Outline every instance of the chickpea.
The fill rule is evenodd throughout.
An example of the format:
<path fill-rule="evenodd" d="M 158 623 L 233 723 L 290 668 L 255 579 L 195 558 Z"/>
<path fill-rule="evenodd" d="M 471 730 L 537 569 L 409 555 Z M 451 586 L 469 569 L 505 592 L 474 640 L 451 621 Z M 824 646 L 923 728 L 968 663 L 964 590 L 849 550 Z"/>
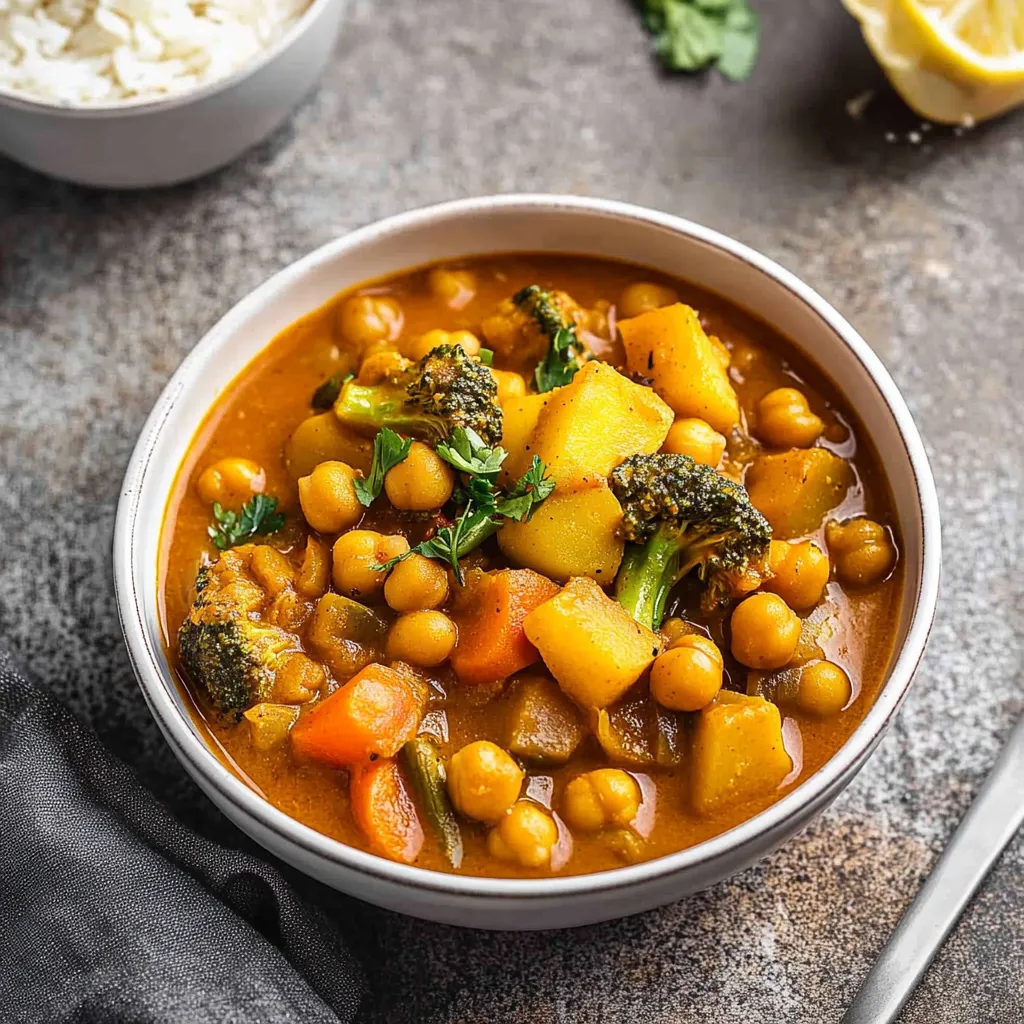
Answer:
<path fill-rule="evenodd" d="M 422 442 L 414 441 L 405 460 L 388 471 L 385 477 L 385 489 L 389 500 L 396 509 L 425 511 L 439 508 L 449 500 L 454 489 L 455 477 L 452 468 L 430 447 Z"/>
<path fill-rule="evenodd" d="M 672 304 L 678 301 L 678 294 L 671 288 L 651 282 L 636 282 L 624 288 L 619 298 L 617 313 L 620 320 L 637 316 L 648 311 Z"/>
<path fill-rule="evenodd" d="M 642 798 L 640 787 L 634 778 L 625 771 L 615 768 L 602 768 L 579 775 L 569 782 L 564 795 L 563 812 L 566 820 L 571 827 L 580 831 L 592 832 L 611 827 L 625 828 L 636 817 Z"/>
<path fill-rule="evenodd" d="M 650 677 L 650 692 L 655 701 L 668 709 L 680 711 L 697 711 L 711 703 L 721 688 L 723 676 L 723 661 L 721 653 L 713 641 L 699 634 L 690 634 L 677 639 L 670 649 L 657 657 L 652 667 Z"/>
<path fill-rule="evenodd" d="M 824 429 L 824 421 L 810 410 L 806 397 L 798 389 L 783 387 L 771 391 L 760 400 L 757 407 L 757 434 L 771 446 L 783 448 L 811 448 Z"/>
<path fill-rule="evenodd" d="M 508 862 L 516 862 L 525 867 L 538 868 L 549 863 L 552 851 L 558 840 L 558 831 L 554 820 L 536 804 L 528 800 L 519 800 L 488 835 L 487 845 L 489 853 L 496 858 Z"/>
<path fill-rule="evenodd" d="M 844 583 L 861 586 L 878 582 L 887 576 L 895 564 L 897 552 L 885 527 L 875 521 L 865 518 L 856 518 L 843 523 L 829 522 L 826 527 L 826 541 L 838 575 Z"/>
<path fill-rule="evenodd" d="M 386 653 L 389 658 L 422 667 L 437 667 L 447 660 L 455 646 L 457 635 L 455 624 L 442 612 L 434 610 L 420 610 L 404 614 L 393 623 L 387 636 Z"/>
<path fill-rule="evenodd" d="M 383 588 L 386 574 L 371 567 L 376 564 L 381 564 L 408 551 L 409 545 L 405 538 L 399 535 L 382 535 L 374 531 L 362 530 L 353 530 L 341 535 L 334 544 L 333 554 L 332 580 L 337 591 L 345 596 L 362 600 L 374 597 Z"/>
<path fill-rule="evenodd" d="M 509 399 L 523 397 L 527 392 L 526 381 L 520 374 L 510 371 L 492 369 L 491 371 L 497 383 L 497 399 L 500 404 L 505 404 Z"/>
<path fill-rule="evenodd" d="M 339 327 L 344 340 L 362 352 L 375 343 L 392 342 L 398 338 L 402 331 L 404 316 L 400 304 L 393 297 L 377 295 L 357 295 L 348 297 L 342 304 L 339 311 Z"/>
<path fill-rule="evenodd" d="M 772 540 L 769 549 L 769 567 L 775 575 L 762 586 L 764 590 L 777 594 L 793 609 L 802 610 L 813 608 L 820 600 L 830 574 L 830 564 L 827 556 L 813 541 L 791 542 Z"/>
<path fill-rule="evenodd" d="M 271 597 L 275 597 L 292 585 L 294 577 L 294 570 L 287 556 L 278 550 L 267 545 L 258 545 L 253 550 L 250 564 L 253 574 Z"/>
<path fill-rule="evenodd" d="M 467 330 L 448 331 L 437 329 L 433 329 L 418 337 L 410 339 L 404 346 L 405 354 L 414 361 L 420 360 L 436 347 L 444 345 L 461 347 L 468 356 L 475 357 L 479 355 L 482 346 L 478 338 L 471 332 Z"/>
<path fill-rule="evenodd" d="M 375 385 L 387 380 L 392 380 L 397 378 L 409 364 L 409 360 L 405 359 L 400 353 L 389 347 L 374 347 L 372 351 L 365 357 L 360 367 L 356 382 L 362 385 Z"/>
<path fill-rule="evenodd" d="M 791 659 L 798 645 L 801 631 L 801 621 L 780 596 L 774 594 L 759 592 L 743 600 L 733 611 L 731 619 L 731 648 L 733 656 L 746 667 L 758 669 L 774 669 L 782 667 Z"/>
<path fill-rule="evenodd" d="M 246 458 L 228 457 L 219 460 L 203 471 L 196 483 L 197 492 L 203 501 L 211 504 L 215 502 L 227 508 L 238 509 L 255 493 L 261 493 L 265 487 L 266 479 L 265 471 L 257 462 Z"/>
<path fill-rule="evenodd" d="M 384 588 L 385 599 L 390 607 L 397 612 L 406 612 L 435 609 L 444 603 L 450 593 L 447 571 L 436 562 L 419 554 L 412 554 L 394 567 L 387 579 Z"/>
<path fill-rule="evenodd" d="M 304 517 L 313 529 L 321 533 L 339 533 L 355 525 L 366 511 L 357 498 L 354 483 L 359 474 L 344 462 L 329 461 L 318 464 L 311 474 L 298 480 L 299 501 Z"/>
<path fill-rule="evenodd" d="M 680 418 L 672 424 L 661 450 L 663 452 L 690 456 L 697 463 L 713 467 L 718 465 L 725 450 L 726 438 L 715 430 L 704 420 L 697 418 Z"/>
<path fill-rule="evenodd" d="M 800 672 L 797 694 L 797 702 L 800 708 L 810 714 L 821 717 L 828 717 L 839 713 L 849 703 L 852 693 L 851 682 L 846 672 L 837 664 L 824 660 L 808 664 Z"/>
<path fill-rule="evenodd" d="M 448 791 L 454 807 L 465 817 L 487 822 L 497 822 L 518 800 L 525 773 L 506 751 L 490 741 L 478 740 L 463 747 L 452 756 L 448 768 Z"/>
<path fill-rule="evenodd" d="M 692 632 L 692 627 L 684 619 L 677 617 L 671 617 L 664 620 L 659 630 L 664 640 L 664 649 L 671 647 L 676 641 Z"/>
<path fill-rule="evenodd" d="M 432 293 L 451 309 L 460 310 L 470 303 L 476 294 L 476 282 L 474 274 L 467 270 L 453 270 L 437 267 L 428 272 L 428 285 Z"/>

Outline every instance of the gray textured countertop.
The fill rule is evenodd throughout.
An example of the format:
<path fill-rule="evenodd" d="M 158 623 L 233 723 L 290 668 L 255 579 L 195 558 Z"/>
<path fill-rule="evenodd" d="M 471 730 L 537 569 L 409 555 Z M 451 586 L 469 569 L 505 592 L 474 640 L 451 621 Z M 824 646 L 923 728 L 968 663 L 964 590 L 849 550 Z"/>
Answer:
<path fill-rule="evenodd" d="M 751 83 L 666 78 L 649 61 L 645 38 L 626 0 L 398 3 L 357 0 L 326 82 L 285 129 L 238 164 L 199 183 L 149 194 L 101 194 L 54 183 L 0 161 L 0 636 L 36 677 L 50 682 L 187 822 L 200 829 L 226 828 L 173 760 L 145 711 L 122 646 L 113 600 L 109 551 L 119 483 L 136 436 L 153 401 L 180 359 L 219 316 L 269 274 L 340 232 L 393 212 L 460 195 L 513 190 L 565 191 L 627 199 L 693 217 L 779 258 L 843 310 L 876 347 L 909 401 L 932 457 L 944 516 L 944 593 L 937 625 L 914 690 L 890 735 L 855 783 L 811 829 L 752 870 L 683 903 L 625 921 L 564 933 L 513 936 L 463 932 L 367 910 L 378 974 L 388 979 L 374 1020 L 402 1022 L 834 1022 L 964 811 L 1024 703 L 1022 676 L 1021 416 L 1024 411 L 1024 122 L 1017 116 L 961 135 L 935 129 L 910 142 L 918 123 L 890 94 L 837 0 L 756 0 L 765 22 L 763 57 Z M 1024 1020 L 1024 841 L 1008 851 L 906 1011 L 904 1021 L 937 1024 Z M 846 113 L 845 102 L 869 88 L 879 93 L 858 122 Z"/>

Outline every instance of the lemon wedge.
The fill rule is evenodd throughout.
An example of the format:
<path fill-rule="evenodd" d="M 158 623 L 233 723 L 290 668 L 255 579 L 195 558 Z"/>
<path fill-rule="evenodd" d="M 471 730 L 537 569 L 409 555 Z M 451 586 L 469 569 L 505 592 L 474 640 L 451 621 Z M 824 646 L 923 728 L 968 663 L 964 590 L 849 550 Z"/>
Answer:
<path fill-rule="evenodd" d="M 910 106 L 929 121 L 966 125 L 996 116 L 1024 102 L 1024 4 L 1019 0 L 843 0 L 846 7 L 859 22 L 867 44 L 893 85 Z"/>

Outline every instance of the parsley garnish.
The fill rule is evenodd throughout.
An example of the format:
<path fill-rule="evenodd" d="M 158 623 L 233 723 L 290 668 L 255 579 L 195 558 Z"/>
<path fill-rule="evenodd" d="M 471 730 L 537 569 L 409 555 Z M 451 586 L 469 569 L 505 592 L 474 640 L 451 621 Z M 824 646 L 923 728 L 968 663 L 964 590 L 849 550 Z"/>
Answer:
<path fill-rule="evenodd" d="M 382 491 L 386 474 L 392 468 L 406 459 L 411 448 L 412 440 L 403 438 L 389 428 L 381 428 L 374 438 L 373 455 L 370 472 L 367 479 L 357 478 L 354 482 L 356 495 L 362 506 L 369 507 Z"/>
<path fill-rule="evenodd" d="M 654 49 L 663 64 L 671 70 L 695 72 L 715 63 L 720 72 L 733 81 L 746 80 L 754 70 L 759 46 L 759 18 L 745 0 L 638 0 L 646 27 L 655 36 Z"/>
<path fill-rule="evenodd" d="M 437 445 L 437 453 L 463 475 L 460 494 L 465 506 L 451 525 L 439 529 L 434 536 L 420 543 L 407 552 L 373 568 L 384 572 L 413 553 L 450 564 L 460 585 L 463 581 L 459 560 L 497 532 L 506 520 L 528 521 L 535 510 L 554 490 L 555 482 L 546 476 L 546 467 L 535 455 L 529 470 L 504 493 L 496 487 L 497 476 L 508 452 L 501 448 L 489 448 L 472 429 L 455 428 L 449 442 Z"/>
<path fill-rule="evenodd" d="M 512 301 L 519 308 L 534 318 L 540 330 L 549 340 L 549 349 L 534 371 L 535 384 L 539 392 L 543 393 L 569 383 L 587 358 L 576 336 L 576 326 L 574 321 L 564 318 L 554 302 L 551 294 L 535 284 L 524 288 L 513 296 Z"/>
<path fill-rule="evenodd" d="M 214 545 L 221 551 L 243 543 L 256 536 L 263 536 L 277 532 L 285 525 L 285 514 L 276 511 L 278 499 L 259 493 L 243 505 L 240 512 L 225 509 L 218 503 L 213 503 L 213 514 L 215 522 L 208 527 L 208 533 Z"/>

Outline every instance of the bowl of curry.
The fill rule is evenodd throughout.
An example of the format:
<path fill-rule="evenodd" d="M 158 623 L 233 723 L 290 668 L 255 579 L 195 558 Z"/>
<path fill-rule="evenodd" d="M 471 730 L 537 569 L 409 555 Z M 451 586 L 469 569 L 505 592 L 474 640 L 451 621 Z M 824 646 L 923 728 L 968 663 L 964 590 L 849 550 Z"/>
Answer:
<path fill-rule="evenodd" d="M 937 501 L 922 444 L 898 391 L 870 348 L 826 302 L 785 270 L 734 241 L 681 219 L 617 203 L 568 197 L 514 196 L 461 201 L 398 216 L 332 242 L 256 289 L 204 338 L 173 377 L 145 427 L 126 477 L 115 539 L 117 595 L 128 648 L 151 710 L 184 765 L 229 817 L 277 855 L 349 894 L 414 915 L 473 926 L 531 928 L 578 924 L 642 910 L 711 884 L 763 855 L 821 811 L 863 764 L 906 694 L 935 610 L 939 557 Z"/>

